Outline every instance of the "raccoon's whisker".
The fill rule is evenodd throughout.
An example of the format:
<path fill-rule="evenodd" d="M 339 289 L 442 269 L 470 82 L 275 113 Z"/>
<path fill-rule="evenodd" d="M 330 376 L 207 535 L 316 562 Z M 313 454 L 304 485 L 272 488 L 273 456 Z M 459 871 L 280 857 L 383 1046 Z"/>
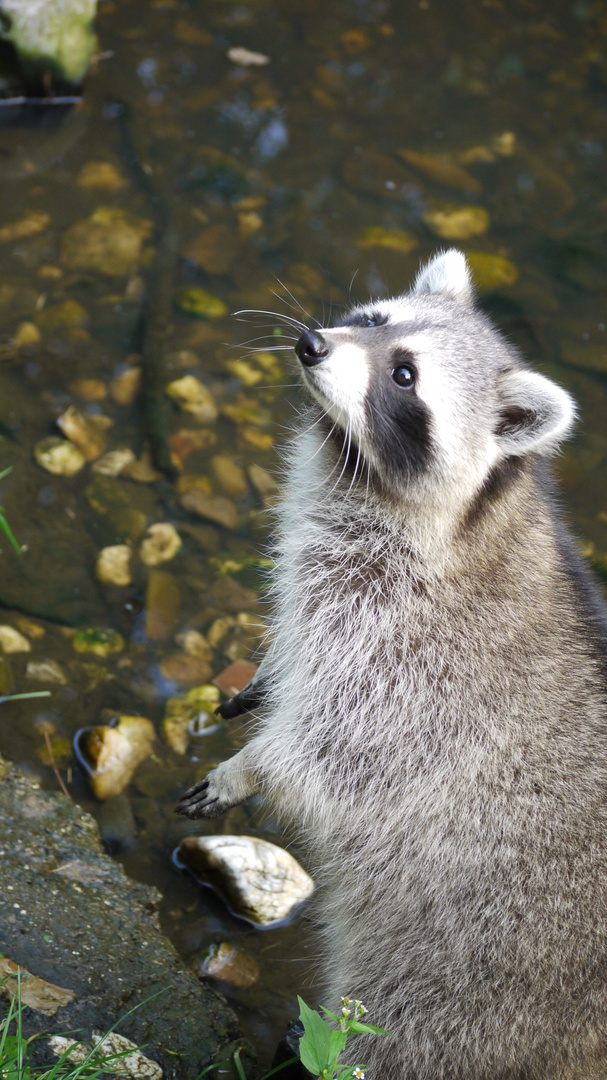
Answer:
<path fill-rule="evenodd" d="M 320 323 L 305 309 L 301 303 L 282 281 L 276 275 L 276 279 L 282 287 L 292 299 L 294 304 L 305 316 L 308 322 L 315 322 L 318 327 L 320 327 Z M 278 294 L 274 293 L 277 298 L 286 302 L 283 297 L 282 299 Z"/>
<path fill-rule="evenodd" d="M 287 314 L 264 309 L 242 309 L 233 313 L 235 318 L 240 315 L 247 315 L 258 316 L 263 315 L 270 316 L 277 320 L 292 324 L 292 327 L 296 327 L 302 331 L 308 329 L 305 323 Z M 242 322 L 247 320 L 238 320 Z"/>

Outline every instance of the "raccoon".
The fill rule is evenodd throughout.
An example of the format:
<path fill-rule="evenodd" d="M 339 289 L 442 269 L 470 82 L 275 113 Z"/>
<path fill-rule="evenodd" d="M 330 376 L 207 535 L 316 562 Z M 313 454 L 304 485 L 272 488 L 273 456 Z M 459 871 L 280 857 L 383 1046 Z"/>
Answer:
<path fill-rule="evenodd" d="M 183 796 L 178 811 L 191 818 L 216 816 L 256 792 L 262 792 L 306 845 L 316 880 L 329 1008 L 344 994 L 354 994 L 393 1038 L 364 1036 L 356 1048 L 376 1080 L 596 1080 L 607 1077 L 607 622 L 594 585 L 557 513 L 548 460 L 572 428 L 575 407 L 567 392 L 530 368 L 476 307 L 464 255 L 451 249 L 430 261 L 407 294 L 354 309 L 338 326 L 303 332 L 295 348 L 310 406 L 288 451 L 287 478 L 279 516 L 271 645 L 253 683 L 221 709 L 225 717 L 263 709 L 252 741 Z"/>

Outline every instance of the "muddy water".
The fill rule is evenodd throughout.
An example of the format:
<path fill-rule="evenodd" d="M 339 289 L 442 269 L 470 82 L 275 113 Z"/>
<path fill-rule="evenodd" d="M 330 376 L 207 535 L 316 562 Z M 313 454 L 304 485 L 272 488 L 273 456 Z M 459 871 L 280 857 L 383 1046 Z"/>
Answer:
<path fill-rule="evenodd" d="M 172 816 L 178 792 L 240 745 L 244 732 L 233 724 L 191 740 L 184 755 L 167 746 L 160 733 L 167 700 L 254 654 L 259 631 L 246 615 L 263 615 L 262 557 L 268 541 L 267 484 L 298 399 L 288 349 L 293 333 L 272 316 L 244 324 L 228 312 L 261 307 L 308 321 L 353 300 L 400 290 L 435 248 L 455 242 L 471 255 L 483 305 L 538 366 L 570 389 L 581 405 L 579 432 L 558 463 L 570 517 L 600 573 L 607 566 L 606 407 L 607 389 L 606 4 L 602 2 L 420 3 L 297 0 L 189 3 L 184 0 L 100 1 L 99 54 L 77 109 L 1 109 L 0 118 L 0 468 L 13 467 L 0 486 L 0 502 L 24 553 L 19 559 L 2 537 L 0 592 L 5 622 L 21 629 L 31 648 L 4 661 L 2 690 L 51 689 L 50 699 L 2 705 L 0 750 L 55 788 L 43 730 L 72 796 L 92 811 L 131 876 L 157 884 L 164 893 L 163 923 L 183 955 L 195 963 L 210 944 L 229 939 L 258 960 L 261 981 L 247 992 L 221 987 L 237 1004 L 260 1048 L 272 1045 L 299 992 L 314 1000 L 314 946 L 305 909 L 288 927 L 263 933 L 231 917 L 213 895 L 175 871 L 170 854 L 187 831 L 246 831 L 276 839 L 273 822 L 252 804 L 200 829 Z M 160 732 L 153 757 L 138 769 L 121 802 L 103 804 L 93 797 L 68 748 L 77 729 L 102 721 L 105 709 L 147 715 Z M 106 450 L 130 449 L 140 462 L 148 439 L 171 453 L 171 470 L 155 479 L 148 465 L 135 478 L 100 475 L 93 459 L 71 477 L 51 474 L 34 461 L 35 445 L 59 432 L 56 421 L 72 403 L 90 419 Z M 137 555 L 148 524 L 174 522 L 184 543 L 150 593 L 150 572 Z M 210 389 L 218 416 L 197 419 L 162 394 L 165 384 L 193 375 Z M 133 547 L 129 585 L 100 585 L 94 568 L 100 549 L 122 543 Z M 106 657 L 77 651 L 74 631 L 83 628 L 113 628 L 125 645 Z M 135 381 L 146 349 L 147 378 L 164 405 L 146 411 Z M 182 634 L 194 629 L 212 641 L 205 658 L 187 653 Z M 239 46 L 268 60 L 244 65 L 225 56 Z M 192 490 L 202 496 L 205 518 L 181 503 Z"/>

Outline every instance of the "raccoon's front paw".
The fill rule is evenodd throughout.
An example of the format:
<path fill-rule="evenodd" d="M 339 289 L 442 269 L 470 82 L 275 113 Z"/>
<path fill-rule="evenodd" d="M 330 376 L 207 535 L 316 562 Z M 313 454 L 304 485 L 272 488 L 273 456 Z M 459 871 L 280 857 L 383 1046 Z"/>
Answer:
<path fill-rule="evenodd" d="M 205 778 L 187 791 L 182 797 L 174 812 L 192 819 L 217 817 L 241 800 L 233 798 L 229 786 L 221 782 L 220 769 L 214 769 Z"/>

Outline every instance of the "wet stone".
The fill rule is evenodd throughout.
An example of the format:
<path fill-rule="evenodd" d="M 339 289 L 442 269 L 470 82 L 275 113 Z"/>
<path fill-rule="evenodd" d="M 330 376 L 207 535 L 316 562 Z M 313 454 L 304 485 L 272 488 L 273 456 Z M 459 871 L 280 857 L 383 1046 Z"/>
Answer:
<path fill-rule="evenodd" d="M 403 230 L 394 229 L 390 230 L 380 226 L 369 226 L 362 230 L 355 239 L 356 245 L 363 250 L 377 248 L 392 250 L 406 254 L 414 250 L 419 245 L 415 236 Z"/>
<path fill-rule="evenodd" d="M 83 328 L 88 324 L 89 318 L 87 310 L 79 303 L 73 299 L 69 299 L 42 309 L 36 316 L 36 323 L 40 330 L 47 333 L 53 333 Z"/>
<path fill-rule="evenodd" d="M 178 295 L 176 302 L 177 308 L 191 317 L 211 320 L 222 318 L 228 314 L 228 307 L 224 302 L 201 288 L 191 287 L 181 291 Z"/>
<path fill-rule="evenodd" d="M 201 423 L 208 423 L 214 421 L 219 414 L 212 394 L 195 376 L 187 375 L 166 385 L 166 394 L 177 404 L 182 411 L 193 416 Z"/>
<path fill-rule="evenodd" d="M 80 450 L 71 442 L 56 436 L 49 436 L 36 444 L 34 448 L 34 456 L 37 463 L 48 472 L 57 475 L 72 477 L 86 465 L 86 459 Z"/>
<path fill-rule="evenodd" d="M 48 659 L 39 661 L 29 661 L 26 668 L 25 677 L 39 682 L 65 686 L 69 682 L 63 670 L 57 661 Z"/>
<path fill-rule="evenodd" d="M 132 450 L 128 448 L 123 448 L 107 452 L 97 459 L 93 465 L 91 471 L 97 474 L 115 477 L 121 475 L 125 468 L 133 464 L 136 460 L 135 455 Z"/>
<path fill-rule="evenodd" d="M 31 651 L 31 644 L 27 638 L 15 628 L 9 625 L 0 625 L 0 646 L 5 655 L 10 655 L 16 653 L 26 653 Z"/>
<path fill-rule="evenodd" d="M 72 638 L 72 647 L 78 654 L 91 654 L 102 658 L 122 652 L 124 648 L 124 640 L 118 632 L 110 628 L 88 628 L 78 631 Z"/>
<path fill-rule="evenodd" d="M 182 632 L 176 636 L 176 643 L 189 655 L 210 662 L 213 658 L 213 650 L 209 642 L 201 633 L 193 629 Z"/>
<path fill-rule="evenodd" d="M 57 424 L 63 433 L 81 452 L 88 462 L 96 460 L 105 450 L 107 428 L 111 423 L 109 418 L 98 416 L 90 419 L 72 405 L 57 419 Z"/>
<path fill-rule="evenodd" d="M 121 793 L 105 800 L 96 815 L 97 823 L 99 827 L 103 844 L 106 851 L 111 854 L 121 853 L 131 850 L 135 844 L 136 840 L 137 829 L 130 801 L 125 794 Z"/>
<path fill-rule="evenodd" d="M 206 661 L 201 658 L 182 653 L 178 653 L 165 657 L 160 665 L 160 672 L 164 679 L 175 683 L 195 685 L 209 680 L 212 674 L 212 666 Z"/>
<path fill-rule="evenodd" d="M 481 252 L 468 252 L 466 256 L 472 275 L 474 286 L 483 291 L 490 291 L 514 285 L 518 278 L 518 271 L 515 265 L 507 259 L 497 255 Z"/>
<path fill-rule="evenodd" d="M 228 697 L 231 697 L 243 690 L 253 678 L 258 668 L 248 660 L 240 659 L 232 663 L 219 674 L 212 682 Z"/>
<path fill-rule="evenodd" d="M 489 227 L 490 221 L 487 211 L 480 207 L 470 206 L 454 207 L 437 208 L 426 212 L 423 216 L 423 221 L 434 234 L 444 239 L 455 240 L 463 240 L 486 233 Z"/>
<path fill-rule="evenodd" d="M 211 460 L 211 464 L 213 472 L 217 481 L 223 489 L 226 495 L 234 497 L 242 497 L 246 495 L 248 491 L 248 486 L 245 473 L 241 466 L 228 457 L 221 455 L 216 455 Z"/>
<path fill-rule="evenodd" d="M 278 485 L 272 474 L 258 465 L 254 464 L 249 466 L 248 472 L 251 482 L 263 500 L 270 499 L 278 493 Z"/>
<path fill-rule="evenodd" d="M 182 252 L 184 258 L 194 263 L 209 274 L 220 275 L 229 273 L 239 253 L 240 244 L 238 238 L 233 229 L 221 224 L 217 224 L 207 229 L 199 236 L 189 242 Z"/>
<path fill-rule="evenodd" d="M 70 393 L 82 398 L 85 402 L 92 403 L 103 401 L 107 396 L 107 388 L 105 382 L 95 379 L 83 378 L 72 381 L 69 386 Z"/>
<path fill-rule="evenodd" d="M 237 988 L 246 989 L 254 985 L 259 979 L 259 966 L 254 959 L 227 942 L 223 942 L 218 945 L 211 945 L 205 958 L 200 967 L 200 974 L 226 983 Z"/>
<path fill-rule="evenodd" d="M 399 156 L 409 165 L 431 180 L 449 187 L 478 194 L 481 190 L 480 182 L 464 168 L 451 160 L 448 156 L 429 153 L 422 153 L 411 150 L 403 149 L 399 151 Z"/>
<path fill-rule="evenodd" d="M 136 716 L 121 716 L 115 727 L 104 725 L 83 730 L 77 734 L 74 746 L 78 759 L 85 769 L 90 786 L 96 797 L 103 800 L 120 794 L 131 780 L 137 766 L 149 756 L 156 736 L 153 726 L 149 720 Z"/>
<path fill-rule="evenodd" d="M 142 259 L 143 244 L 151 235 L 153 225 L 150 221 L 129 216 L 119 209 L 100 207 L 87 220 L 75 223 L 65 234 L 61 250 L 61 263 L 70 270 L 94 270 L 111 277 L 125 277 L 134 273 L 138 268 Z"/>
<path fill-rule="evenodd" d="M 239 518 L 238 511 L 234 503 L 226 497 L 207 494 L 202 491 L 194 489 L 189 491 L 182 495 L 180 500 L 182 507 L 186 510 L 223 527 L 232 530 L 238 528 Z"/>
<path fill-rule="evenodd" d="M 213 888 L 234 914 L 258 926 L 270 926 L 283 921 L 313 893 L 314 885 L 313 880 L 290 854 L 283 849 L 266 841 L 247 836 L 215 836 L 197 837 L 189 836 L 182 841 L 178 850 L 179 858 L 195 877 Z"/>
<path fill-rule="evenodd" d="M 173 525 L 167 522 L 150 525 L 140 547 L 139 552 L 141 560 L 147 567 L 155 567 L 173 559 L 181 549 L 182 541 L 177 531 Z"/>
<path fill-rule="evenodd" d="M 145 634 L 148 639 L 158 641 L 174 634 L 176 629 L 181 599 L 179 585 L 173 576 L 164 570 L 151 569 L 146 593 L 145 616 Z"/>
<path fill-rule="evenodd" d="M 76 178 L 76 184 L 86 190 L 92 190 L 114 192 L 122 189 L 126 186 L 126 182 L 113 164 L 103 161 L 89 161 L 82 167 Z"/>
<path fill-rule="evenodd" d="M 110 384 L 110 395 L 116 404 L 123 406 L 130 406 L 135 400 L 140 391 L 142 382 L 142 369 L 139 365 L 126 368 L 115 377 Z"/>
<path fill-rule="evenodd" d="M 109 546 L 101 550 L 97 558 L 95 571 L 97 580 L 102 584 L 122 587 L 130 585 L 132 580 L 130 565 L 132 550 L 127 544 Z"/>
<path fill-rule="evenodd" d="M 20 323 L 13 338 L 13 343 L 16 348 L 27 348 L 39 344 L 41 340 L 41 334 L 39 328 L 32 322 L 27 321 Z"/>
<path fill-rule="evenodd" d="M 213 685 L 203 683 L 177 698 L 170 698 L 166 704 L 162 730 L 163 737 L 167 743 L 176 753 L 183 755 L 187 752 L 190 736 L 217 728 L 218 722 L 215 711 L 220 702 L 220 691 Z"/>
<path fill-rule="evenodd" d="M 46 213 L 37 211 L 32 211 L 24 217 L 0 228 L 0 243 L 9 243 L 36 235 L 46 229 L 51 220 L 50 216 Z"/>

